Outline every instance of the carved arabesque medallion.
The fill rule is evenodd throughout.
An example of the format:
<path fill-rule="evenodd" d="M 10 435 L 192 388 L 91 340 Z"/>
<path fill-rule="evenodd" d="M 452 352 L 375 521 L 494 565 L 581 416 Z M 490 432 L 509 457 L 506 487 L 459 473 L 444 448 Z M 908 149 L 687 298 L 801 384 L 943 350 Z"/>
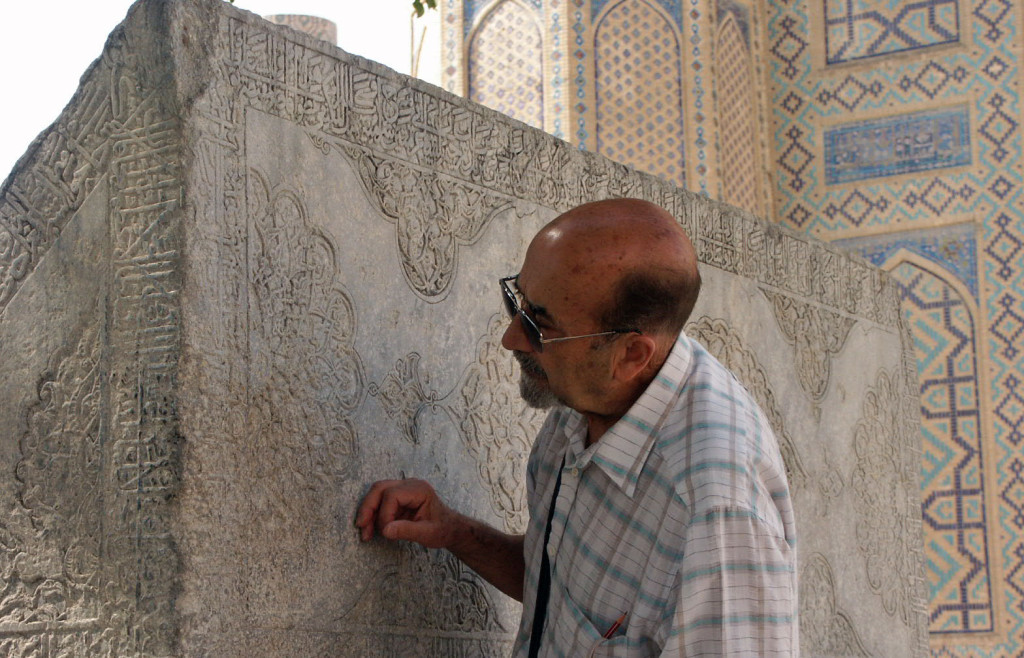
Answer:
<path fill-rule="evenodd" d="M 365 390 L 363 365 L 353 346 L 357 323 L 351 299 L 340 283 L 336 250 L 329 237 L 310 223 L 305 203 L 292 188 L 271 186 L 264 174 L 250 169 L 248 200 L 252 221 L 250 233 L 250 392 L 247 439 L 261 457 L 250 461 L 257 470 L 267 468 L 267 473 L 253 473 L 261 481 L 262 501 L 286 515 L 295 493 L 308 490 L 311 481 L 326 485 L 353 469 L 357 435 L 350 417 L 363 398 Z"/>
<path fill-rule="evenodd" d="M 434 303 L 442 301 L 447 294 L 456 275 L 459 249 L 475 243 L 496 214 L 515 205 L 510 198 L 483 188 L 476 188 L 454 178 L 416 167 L 400 160 L 372 154 L 365 149 L 347 146 L 342 149 L 354 163 L 366 191 L 387 220 L 395 224 L 397 244 L 402 272 L 410 288 L 426 301 Z"/>
<path fill-rule="evenodd" d="M 779 327 L 789 343 L 794 347 L 798 377 L 802 387 L 815 403 L 820 403 L 826 394 L 830 378 L 832 357 L 841 351 L 856 320 L 820 306 L 801 301 L 787 295 L 762 288 L 762 292 L 771 304 Z"/>
<path fill-rule="evenodd" d="M 867 580 L 871 590 L 881 598 L 885 611 L 909 626 L 921 624 L 914 598 L 920 584 L 921 536 L 920 503 L 915 470 L 919 467 L 919 458 L 913 447 L 916 428 L 903 400 L 906 396 L 895 376 L 881 369 L 873 386 L 864 395 L 861 419 L 856 426 L 853 440 L 857 461 L 850 479 L 857 501 L 856 538 L 865 562 Z"/>
<path fill-rule="evenodd" d="M 455 389 L 443 396 L 423 386 L 419 370 L 419 355 L 414 352 L 399 360 L 380 384 L 370 387 L 387 414 L 400 425 L 407 441 L 419 442 L 417 416 L 425 410 L 441 409 L 456 426 L 466 449 L 476 462 L 479 476 L 489 496 L 492 509 L 503 519 L 505 528 L 512 532 L 524 531 L 527 519 L 524 488 L 526 460 L 534 438 L 544 420 L 545 412 L 527 408 L 520 397 L 517 382 L 518 367 L 509 353 L 500 346 L 501 337 L 508 323 L 503 315 L 493 315 L 488 326 L 488 332 L 480 341 L 476 361 L 468 366 Z"/>
<path fill-rule="evenodd" d="M 107 430 L 103 413 L 102 340 L 98 321 L 85 324 L 71 342 L 53 358 L 53 364 L 39 381 L 36 398 L 26 410 L 28 430 L 20 440 L 21 457 L 15 466 L 16 498 L 0 519 L 0 627 L 11 633 L 0 632 L 0 654 L 19 655 L 35 642 L 57 647 L 67 643 L 69 636 L 78 635 L 68 646 L 89 647 L 89 655 L 112 656 L 128 650 L 124 629 L 105 629 L 110 611 L 122 606 L 127 593 L 113 585 L 104 569 L 103 443 Z M 55 632 L 25 644 L 24 639 L 48 629 Z"/>
<path fill-rule="evenodd" d="M 866 658 L 871 655 L 865 648 L 848 615 L 838 607 L 836 600 L 837 591 L 832 567 L 823 554 L 815 553 L 805 559 L 801 570 L 799 593 L 801 650 L 813 655 L 861 657 Z"/>

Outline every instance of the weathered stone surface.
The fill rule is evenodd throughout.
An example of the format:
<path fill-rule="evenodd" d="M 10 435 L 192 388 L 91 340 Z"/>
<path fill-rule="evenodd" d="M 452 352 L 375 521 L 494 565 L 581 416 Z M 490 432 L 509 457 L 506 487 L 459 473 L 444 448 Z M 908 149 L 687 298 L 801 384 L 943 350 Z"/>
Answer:
<path fill-rule="evenodd" d="M 273 23 L 287 26 L 333 45 L 337 45 L 337 25 L 332 21 L 312 15 L 288 14 L 276 14 L 263 17 Z"/>
<path fill-rule="evenodd" d="M 369 481 L 400 474 L 430 478 L 453 505 L 511 531 L 524 527 L 523 464 L 541 417 L 518 402 L 515 365 L 498 345 L 504 323 L 496 280 L 516 270 L 531 234 L 557 213 L 587 200 L 626 195 L 647 198 L 673 211 L 695 239 L 707 287 L 688 329 L 734 370 L 774 420 L 790 465 L 800 532 L 803 644 L 807 655 L 921 655 L 925 650 L 917 473 L 920 446 L 895 288 L 878 270 L 824 246 L 588 153 L 439 90 L 212 0 L 143 0 L 114 34 L 65 113 L 35 144 L 0 191 L 0 652 L 13 655 L 352 655 L 505 655 L 517 622 L 518 608 L 446 555 L 409 546 L 360 545 L 350 524 L 356 504 Z"/>

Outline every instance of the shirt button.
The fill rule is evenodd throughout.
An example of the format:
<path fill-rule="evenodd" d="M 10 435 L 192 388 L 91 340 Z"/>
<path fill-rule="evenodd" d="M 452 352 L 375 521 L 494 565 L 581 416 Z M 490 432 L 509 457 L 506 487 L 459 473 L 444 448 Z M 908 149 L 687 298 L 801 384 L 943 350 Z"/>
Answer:
<path fill-rule="evenodd" d="M 579 476 L 579 471 L 578 467 L 573 466 L 571 470 L 571 474 L 574 478 L 578 478 Z"/>

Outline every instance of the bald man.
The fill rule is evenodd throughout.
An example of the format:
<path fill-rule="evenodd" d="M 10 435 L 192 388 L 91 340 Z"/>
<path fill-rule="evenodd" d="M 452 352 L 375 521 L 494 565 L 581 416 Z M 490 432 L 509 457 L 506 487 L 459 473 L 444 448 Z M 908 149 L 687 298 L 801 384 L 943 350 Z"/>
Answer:
<path fill-rule="evenodd" d="M 523 602 L 523 615 L 516 641 L 515 656 L 792 656 L 798 654 L 795 524 L 782 458 L 773 431 L 752 397 L 721 364 L 682 331 L 701 289 L 696 254 L 685 232 L 664 209 L 639 199 L 616 199 L 582 205 L 552 220 L 532 240 L 519 273 L 499 281 L 511 322 L 501 341 L 521 365 L 520 391 L 529 406 L 552 409 L 536 440 L 529 459 L 526 485 L 530 519 L 525 535 L 510 535 L 449 509 L 425 481 L 385 480 L 371 486 L 354 520 L 365 542 L 377 531 L 389 540 L 408 540 L 449 551 L 506 594 Z"/>

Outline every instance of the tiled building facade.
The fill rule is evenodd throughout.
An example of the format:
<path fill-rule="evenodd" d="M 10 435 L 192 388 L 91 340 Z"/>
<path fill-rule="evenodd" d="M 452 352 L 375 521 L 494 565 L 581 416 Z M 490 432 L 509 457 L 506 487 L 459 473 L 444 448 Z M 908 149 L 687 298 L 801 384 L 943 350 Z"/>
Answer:
<path fill-rule="evenodd" d="M 930 595 L 930 645 L 934 656 L 1024 656 L 1024 180 L 1021 126 L 1022 2 L 1010 0 L 770 0 L 762 4 L 745 0 L 442 0 L 442 85 L 578 145 L 850 249 L 890 272 L 903 286 L 903 310 L 917 345 L 922 421 L 922 504 Z"/>

